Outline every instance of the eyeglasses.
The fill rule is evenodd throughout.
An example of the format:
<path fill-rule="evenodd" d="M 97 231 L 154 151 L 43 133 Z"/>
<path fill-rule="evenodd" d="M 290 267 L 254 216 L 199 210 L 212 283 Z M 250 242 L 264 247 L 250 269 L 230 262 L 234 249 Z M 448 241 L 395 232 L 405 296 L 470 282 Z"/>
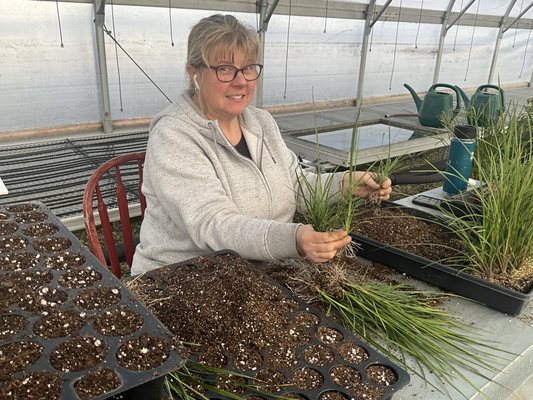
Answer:
<path fill-rule="evenodd" d="M 216 72 L 217 79 L 222 82 L 230 82 L 234 80 L 241 71 L 246 81 L 253 81 L 258 79 L 262 71 L 263 65 L 259 64 L 251 64 L 239 69 L 234 66 L 230 65 L 208 66 L 208 67 Z"/>

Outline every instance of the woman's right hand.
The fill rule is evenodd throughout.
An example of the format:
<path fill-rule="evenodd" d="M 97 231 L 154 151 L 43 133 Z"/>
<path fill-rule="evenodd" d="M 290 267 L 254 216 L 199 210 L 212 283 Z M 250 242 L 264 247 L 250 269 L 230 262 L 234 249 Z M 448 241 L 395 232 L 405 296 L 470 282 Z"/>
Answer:
<path fill-rule="evenodd" d="M 343 230 L 337 230 L 329 232 L 318 232 L 313 229 L 312 225 L 300 225 L 297 230 L 296 235 L 296 244 L 299 254 L 309 259 L 310 261 L 319 263 L 328 261 L 336 255 L 338 250 L 342 248 L 351 242 L 351 237 Z"/>

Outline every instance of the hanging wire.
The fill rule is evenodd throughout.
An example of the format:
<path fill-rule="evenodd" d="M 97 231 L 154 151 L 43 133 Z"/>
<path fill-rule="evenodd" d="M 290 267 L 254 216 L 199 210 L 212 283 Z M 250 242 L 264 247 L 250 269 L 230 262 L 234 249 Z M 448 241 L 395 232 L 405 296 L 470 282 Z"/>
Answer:
<path fill-rule="evenodd" d="M 368 53 L 372 51 L 373 39 L 374 30 L 372 26 L 370 33 L 370 40 Z M 376 11 L 372 10 L 372 19 L 374 16 L 375 12 Z"/>
<path fill-rule="evenodd" d="M 513 49 L 515 46 L 516 40 L 518 28 L 518 24 L 515 25 L 515 26 L 513 42 L 512 47 Z M 523 5 L 524 0 L 522 0 L 521 3 L 520 10 L 518 15 L 520 15 L 522 13 Z"/>
<path fill-rule="evenodd" d="M 467 76 L 469 71 L 469 67 L 471 58 L 471 54 L 473 46 L 474 37 L 477 23 L 477 21 L 479 10 L 481 0 L 478 0 L 478 2 L 475 16 L 474 23 L 471 40 L 468 57 L 467 61 L 467 65 L 465 75 L 464 81 L 467 81 Z"/>
<path fill-rule="evenodd" d="M 172 16 L 172 13 L 171 0 L 169 0 L 169 6 L 168 4 L 169 12 L 169 20 L 170 30 L 171 46 L 174 47 L 173 34 Z"/>
<path fill-rule="evenodd" d="M 121 85 L 121 77 L 117 46 L 117 42 L 116 40 L 114 44 L 115 50 L 115 54 L 117 70 L 118 80 L 119 97 L 120 105 L 120 110 L 122 113 L 123 109 L 122 90 Z M 111 2 L 111 8 L 112 24 L 113 32 L 117 33 L 116 32 L 115 24 L 114 11 L 114 4 L 112 0 Z"/>
<path fill-rule="evenodd" d="M 456 27 L 454 41 L 452 52 L 456 50 L 456 46 L 458 34 L 459 26 L 459 19 L 456 23 Z M 462 11 L 463 7 L 463 0 L 461 0 L 460 11 Z"/>
<path fill-rule="evenodd" d="M 288 23 L 287 30 L 286 51 L 285 64 L 284 85 L 284 100 L 286 97 L 287 91 L 288 69 L 289 44 L 290 32 L 291 17 L 292 11 L 292 0 L 289 0 L 289 4 Z"/>
<path fill-rule="evenodd" d="M 325 10 L 325 14 L 324 29 L 323 33 L 326 33 L 327 22 L 328 18 L 328 8 L 329 0 L 326 0 Z"/>
<path fill-rule="evenodd" d="M 58 0 L 56 0 L 56 6 L 58 22 L 59 28 L 60 38 L 60 42 L 62 49 L 64 46 L 62 34 L 62 29 L 59 10 L 59 5 Z"/>
<path fill-rule="evenodd" d="M 402 5 L 403 0 L 400 0 L 400 2 L 398 14 L 398 18 L 395 37 L 395 42 L 394 47 L 393 58 L 392 67 L 389 85 L 389 90 L 392 90 L 392 83 L 395 66 L 397 48 L 398 40 L 399 29 L 400 21 L 401 17 Z"/>
<path fill-rule="evenodd" d="M 162 90 L 150 77 L 142 68 L 131 56 L 118 42 L 112 34 L 110 30 L 108 30 L 104 23 L 103 29 L 104 31 L 126 55 L 139 69 L 147 78 L 159 91 L 171 104 L 173 102 L 172 101 Z"/>
<path fill-rule="evenodd" d="M 530 40 L 531 32 L 532 28 L 530 27 L 528 34 L 528 37 L 526 42 L 524 55 L 522 64 L 519 76 L 519 78 L 521 78 L 525 63 L 528 48 L 529 40 Z"/>
<path fill-rule="evenodd" d="M 417 30 L 415 41 L 415 49 L 417 49 L 418 48 L 417 43 L 418 40 L 421 23 L 421 20 L 424 3 L 424 0 L 422 0 L 420 9 L 418 25 Z"/>

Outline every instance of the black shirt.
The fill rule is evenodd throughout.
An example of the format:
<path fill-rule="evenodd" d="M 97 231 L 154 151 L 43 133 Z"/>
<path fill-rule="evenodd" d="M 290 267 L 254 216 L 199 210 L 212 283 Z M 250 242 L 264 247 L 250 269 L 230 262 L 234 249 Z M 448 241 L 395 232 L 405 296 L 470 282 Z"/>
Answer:
<path fill-rule="evenodd" d="M 251 159 L 251 156 L 245 139 L 244 135 L 241 135 L 241 138 L 239 142 L 234 146 L 237 151 L 242 155 L 250 159 Z"/>

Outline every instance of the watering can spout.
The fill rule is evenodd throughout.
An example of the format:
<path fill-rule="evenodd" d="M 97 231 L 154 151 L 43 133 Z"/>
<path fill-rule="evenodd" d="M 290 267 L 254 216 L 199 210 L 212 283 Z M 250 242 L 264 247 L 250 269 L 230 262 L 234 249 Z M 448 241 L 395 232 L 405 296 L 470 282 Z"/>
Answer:
<path fill-rule="evenodd" d="M 404 84 L 404 86 L 411 94 L 415 103 L 418 112 L 419 112 L 422 104 L 422 100 L 417 94 L 414 89 L 407 84 Z"/>

